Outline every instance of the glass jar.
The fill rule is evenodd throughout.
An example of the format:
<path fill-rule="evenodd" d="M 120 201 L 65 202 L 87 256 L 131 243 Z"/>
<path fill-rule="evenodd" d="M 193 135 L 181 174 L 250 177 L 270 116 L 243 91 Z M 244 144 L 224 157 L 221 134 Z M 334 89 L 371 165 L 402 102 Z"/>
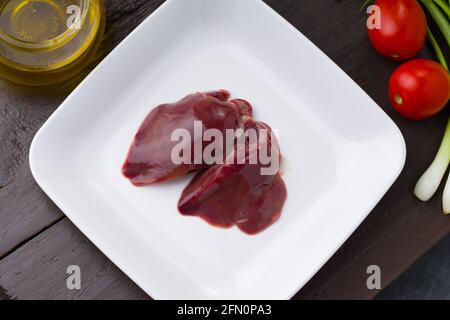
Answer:
<path fill-rule="evenodd" d="M 49 85 L 65 80 L 77 74 L 88 63 L 101 41 L 104 32 L 105 18 L 102 0 L 0 0 L 0 76 L 19 83 L 29 85 Z"/>

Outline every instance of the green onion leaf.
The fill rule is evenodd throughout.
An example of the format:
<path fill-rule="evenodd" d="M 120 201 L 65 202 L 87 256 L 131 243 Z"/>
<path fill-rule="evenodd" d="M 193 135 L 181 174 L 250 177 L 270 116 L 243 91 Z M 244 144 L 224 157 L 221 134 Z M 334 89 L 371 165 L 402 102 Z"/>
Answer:
<path fill-rule="evenodd" d="M 427 33 L 428 38 L 434 49 L 437 57 L 442 66 L 448 71 L 448 66 L 442 51 L 440 47 L 430 29 L 431 28 L 428 28 Z"/>
<path fill-rule="evenodd" d="M 450 6 L 446 4 L 443 0 L 434 0 L 435 3 L 438 4 L 445 13 L 450 20 Z"/>
<path fill-rule="evenodd" d="M 450 23 L 442 12 L 436 5 L 432 0 L 421 0 L 423 4 L 427 9 L 430 14 L 442 32 L 449 46 L 450 46 Z"/>
<path fill-rule="evenodd" d="M 369 4 L 369 3 L 373 1 L 374 0 L 365 0 L 363 4 L 360 9 L 360 11 L 363 11 Z"/>

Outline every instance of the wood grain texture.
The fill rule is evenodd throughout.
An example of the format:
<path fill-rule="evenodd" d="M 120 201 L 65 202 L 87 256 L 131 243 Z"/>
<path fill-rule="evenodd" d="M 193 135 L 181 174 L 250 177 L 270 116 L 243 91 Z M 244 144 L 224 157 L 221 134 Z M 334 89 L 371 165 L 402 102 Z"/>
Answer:
<path fill-rule="evenodd" d="M 449 113 L 445 112 L 429 120 L 418 122 L 407 121 L 395 113 L 389 103 L 387 96 L 387 85 L 389 77 L 398 64 L 380 57 L 373 49 L 368 41 L 364 26 L 366 17 L 358 11 L 360 4 L 356 1 L 335 1 L 330 11 L 319 8 L 307 0 L 303 6 L 290 5 L 284 10 L 293 16 L 294 24 L 329 56 L 374 99 L 397 124 L 403 133 L 407 147 L 407 160 L 402 174 L 386 195 L 360 227 L 335 255 L 295 298 L 322 299 L 353 299 L 374 297 L 379 291 L 367 290 L 366 281 L 368 276 L 366 270 L 369 265 L 375 264 L 381 266 L 382 276 L 382 288 L 387 285 L 439 240 L 450 232 L 450 220 L 442 215 L 441 202 L 442 186 L 435 197 L 428 203 L 422 203 L 414 197 L 412 191 L 418 178 L 432 161 L 439 145 Z M 294 17 L 308 16 L 309 23 L 322 26 L 322 32 L 316 32 L 303 25 L 304 21 L 298 20 Z M 432 58 L 429 48 L 425 48 L 420 57 Z"/>
<path fill-rule="evenodd" d="M 39 128 L 56 109 L 66 97 L 97 63 L 101 60 L 147 16 L 161 4 L 164 0 L 145 0 L 133 1 L 105 0 L 107 23 L 104 39 L 96 56 L 88 67 L 78 77 L 60 85 L 40 88 L 29 88 L 13 84 L 0 79 L 0 205 L 0 258 L 5 256 L 23 242 L 28 240 L 38 233 L 61 219 L 64 215 L 43 193 L 32 178 L 28 163 L 28 152 L 32 139 Z"/>
<path fill-rule="evenodd" d="M 384 198 L 347 242 L 295 298 L 312 299 L 371 298 L 378 293 L 366 288 L 367 265 L 376 264 L 382 268 L 382 286 L 384 287 L 450 231 L 450 220 L 441 215 L 440 198 L 442 190 L 427 204 L 420 203 L 412 194 L 414 183 L 432 160 L 439 144 L 448 114 L 444 112 L 432 119 L 420 122 L 405 121 L 392 111 L 387 99 L 387 80 L 397 64 L 378 56 L 368 43 L 365 28 L 365 15 L 359 11 L 360 3 L 354 0 L 267 0 L 266 2 L 302 32 L 329 56 L 363 88 L 388 114 L 398 125 L 406 138 L 408 157 L 403 173 Z M 115 267 L 72 225 L 35 184 L 28 167 L 28 150 L 32 137 L 39 127 L 56 108 L 83 76 L 54 88 L 29 89 L 0 82 L 0 299 L 16 298 L 21 299 L 41 298 L 46 299 L 131 298 L 145 298 L 144 294 L 121 272 Z M 105 38 L 91 68 L 164 1 L 138 0 L 105 0 L 107 23 Z M 82 266 L 83 288 L 79 291 L 68 291 L 65 285 L 65 269 L 70 263 Z M 429 50 L 425 49 L 421 56 L 431 57 Z"/>
<path fill-rule="evenodd" d="M 0 282 L 3 288 L 3 297 L 10 299 L 140 299 L 148 299 L 147 295 L 130 280 L 111 262 L 84 237 L 71 223 L 68 219 L 63 219 L 51 228 L 43 232 L 4 259 L 0 266 Z M 81 273 L 81 289 L 69 290 L 66 284 L 66 280 L 68 276 L 67 268 L 72 265 L 80 266 Z M 2 294 L 0 290 L 0 299 Z"/>
<path fill-rule="evenodd" d="M 41 125 L 62 101 L 65 95 L 61 93 L 57 93 L 47 89 L 40 91 L 33 89 L 27 89 L 13 86 L 2 81 L 0 88 L 0 193 L 0 257 L 5 255 L 19 244 L 33 236 L 38 232 L 64 216 L 45 195 L 36 184 L 32 178 L 28 163 L 28 150 L 33 136 Z"/>

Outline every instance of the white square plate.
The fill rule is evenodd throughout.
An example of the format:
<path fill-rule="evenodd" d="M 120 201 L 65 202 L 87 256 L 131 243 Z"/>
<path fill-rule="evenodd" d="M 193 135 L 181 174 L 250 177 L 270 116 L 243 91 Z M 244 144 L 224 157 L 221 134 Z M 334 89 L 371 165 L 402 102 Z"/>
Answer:
<path fill-rule="evenodd" d="M 153 298 L 196 299 L 288 299 L 299 290 L 345 241 L 381 198 L 400 173 L 405 161 L 405 145 L 400 131 L 379 107 L 339 68 L 306 38 L 260 0 L 169 0 L 150 16 L 109 55 L 66 100 L 38 132 L 31 146 L 30 163 L 34 177 L 41 187 L 87 237 Z M 136 130 L 146 114 L 157 104 L 178 100 L 189 93 L 222 88 L 230 90 L 233 96 L 247 99 L 254 105 L 256 116 L 280 131 L 280 146 L 285 159 L 284 176 L 288 191 L 288 198 L 280 221 L 257 236 L 247 236 L 235 228 L 224 230 L 212 227 L 199 218 L 181 216 L 177 211 L 177 202 L 190 177 L 162 185 L 137 188 L 121 175 L 121 166 Z"/>

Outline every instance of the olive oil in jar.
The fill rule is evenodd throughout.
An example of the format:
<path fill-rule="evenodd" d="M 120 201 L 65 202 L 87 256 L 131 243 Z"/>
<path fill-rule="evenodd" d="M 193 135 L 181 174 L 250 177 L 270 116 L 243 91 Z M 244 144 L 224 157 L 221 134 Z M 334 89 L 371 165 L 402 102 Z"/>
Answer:
<path fill-rule="evenodd" d="M 24 1 L 15 0 L 8 1 L 2 9 L 2 15 L 0 15 L 0 25 L 2 29 L 11 36 L 19 40 L 31 43 L 41 42 L 50 40 L 64 33 L 67 29 L 65 21 L 67 18 L 65 10 L 65 3 L 69 4 L 69 1 L 62 1 L 58 3 L 50 0 L 38 1 Z"/>
<path fill-rule="evenodd" d="M 50 84 L 65 80 L 77 74 L 87 64 L 99 45 L 104 31 L 104 14 L 102 0 L 0 0 L 0 75 L 15 82 L 32 85 L 43 85 Z"/>

